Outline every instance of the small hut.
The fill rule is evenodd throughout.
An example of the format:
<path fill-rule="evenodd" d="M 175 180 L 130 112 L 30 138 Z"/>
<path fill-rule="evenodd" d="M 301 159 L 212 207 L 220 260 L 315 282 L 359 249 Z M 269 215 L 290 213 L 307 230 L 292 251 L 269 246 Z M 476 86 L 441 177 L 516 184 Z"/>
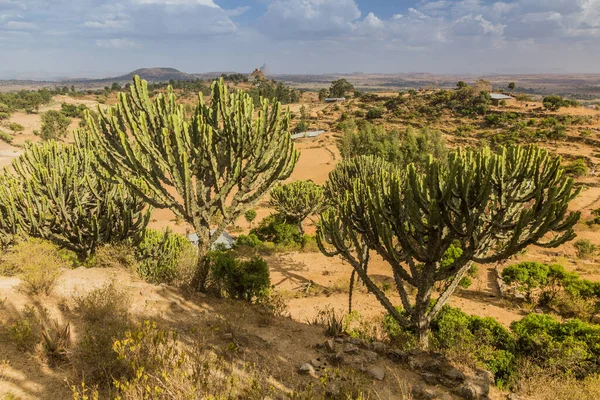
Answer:
<path fill-rule="evenodd" d="M 493 105 L 495 106 L 499 106 L 503 102 L 506 104 L 511 104 L 515 102 L 515 98 L 511 96 L 500 93 L 493 93 L 489 96 L 491 96 L 491 100 Z"/>

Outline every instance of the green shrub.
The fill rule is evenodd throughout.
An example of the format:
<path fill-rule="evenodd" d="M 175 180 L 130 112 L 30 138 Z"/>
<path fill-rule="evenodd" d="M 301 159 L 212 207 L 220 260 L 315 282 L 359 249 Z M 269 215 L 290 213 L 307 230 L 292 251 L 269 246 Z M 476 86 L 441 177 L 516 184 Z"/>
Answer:
<path fill-rule="evenodd" d="M 249 225 L 252 225 L 253 222 L 256 218 L 257 214 L 256 210 L 252 209 L 248 209 L 244 214 L 244 216 Z"/>
<path fill-rule="evenodd" d="M 375 107 L 370 109 L 369 109 L 366 115 L 366 119 L 372 120 L 373 119 L 378 119 L 382 118 L 385 112 L 385 109 L 381 107 Z"/>
<path fill-rule="evenodd" d="M 9 124 L 9 129 L 15 133 L 23 132 L 25 128 L 24 127 L 24 126 L 18 123 L 14 122 L 13 122 Z"/>
<path fill-rule="evenodd" d="M 600 224 L 600 208 L 593 210 L 592 213 L 593 219 L 587 223 L 590 224 Z"/>
<path fill-rule="evenodd" d="M 263 242 L 256 236 L 257 235 L 252 233 L 248 235 L 240 235 L 236 240 L 236 246 L 245 246 L 253 248 L 257 247 L 263 244 Z"/>
<path fill-rule="evenodd" d="M 36 317 L 33 309 L 29 308 L 24 311 L 24 316 L 8 327 L 7 332 L 12 343 L 21 351 L 33 351 L 35 347 L 40 341 L 41 338 L 40 333 L 39 322 Z"/>
<path fill-rule="evenodd" d="M 578 377 L 582 377 L 597 370 L 600 365 L 600 326 L 585 323 L 576 319 L 567 322 L 561 323 L 549 315 L 531 314 L 521 320 L 511 323 L 511 329 L 517 337 L 517 352 L 534 360 L 541 366 L 556 374 L 573 373 Z"/>
<path fill-rule="evenodd" d="M 144 234 L 143 238 L 136 249 L 136 253 L 138 260 L 138 274 L 144 279 L 150 282 L 157 283 L 169 283 L 174 281 L 178 276 L 178 266 L 182 258 L 183 254 L 190 251 L 193 246 L 186 237 L 175 233 L 169 230 L 163 232 L 147 229 Z"/>
<path fill-rule="evenodd" d="M 546 285 L 549 271 L 549 267 L 547 265 L 536 262 L 521 262 L 521 263 L 507 267 L 502 272 L 502 278 L 505 283 L 514 287 L 516 291 L 524 293 L 526 296 L 528 301 L 532 301 L 532 291 L 537 288 Z"/>
<path fill-rule="evenodd" d="M 302 244 L 302 235 L 301 235 L 297 224 L 289 222 L 280 214 L 273 214 L 263 219 L 257 228 L 251 230 L 250 234 L 254 234 L 261 242 L 272 242 L 278 245 L 285 245 Z"/>
<path fill-rule="evenodd" d="M 571 176 L 576 177 L 581 177 L 587 175 L 588 171 L 586 161 L 580 158 L 573 161 L 566 165 L 564 168 L 565 173 Z"/>
<path fill-rule="evenodd" d="M 270 278 L 268 265 L 264 259 L 257 257 L 241 261 L 234 256 L 231 252 L 222 252 L 214 251 L 209 253 L 208 258 L 210 265 L 210 275 L 212 283 L 216 289 L 235 299 L 239 299 L 250 301 L 256 298 L 267 294 L 270 287 Z"/>
<path fill-rule="evenodd" d="M 61 112 L 64 116 L 72 118 L 83 118 L 84 112 L 89 109 L 88 108 L 87 106 L 83 104 L 78 105 L 63 103 L 61 105 Z"/>
<path fill-rule="evenodd" d="M 14 138 L 13 137 L 13 136 L 5 132 L 1 131 L 0 132 L 0 139 L 8 144 L 11 144 Z"/>

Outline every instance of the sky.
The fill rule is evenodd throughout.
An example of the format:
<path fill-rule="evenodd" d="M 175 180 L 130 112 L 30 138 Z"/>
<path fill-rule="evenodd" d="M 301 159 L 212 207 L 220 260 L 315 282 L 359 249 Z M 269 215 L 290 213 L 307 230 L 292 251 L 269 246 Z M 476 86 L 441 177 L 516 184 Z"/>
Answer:
<path fill-rule="evenodd" d="M 273 73 L 311 74 L 364 72 L 369 73 L 423 72 L 457 74 L 562 72 L 600 72 L 600 0 L 407 0 L 32 0 L 0 0 L 0 78 L 24 77 L 102 77 L 121 74 L 143 67 L 172 67 L 191 73 L 218 71 L 249 72 L 266 62 Z"/>

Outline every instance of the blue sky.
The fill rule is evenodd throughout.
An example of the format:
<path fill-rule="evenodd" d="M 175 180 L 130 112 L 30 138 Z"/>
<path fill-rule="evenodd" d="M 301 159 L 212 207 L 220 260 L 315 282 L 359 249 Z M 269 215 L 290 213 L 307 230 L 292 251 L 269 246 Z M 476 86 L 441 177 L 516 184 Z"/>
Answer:
<path fill-rule="evenodd" d="M 0 77 L 87 76 L 104 76 L 127 72 L 140 67 L 169 66 L 189 72 L 228 71 L 248 72 L 266 61 L 274 73 L 397 72 L 467 73 L 472 74 L 518 72 L 597 72 L 600 59 L 600 0 L 303 0 L 0 0 Z"/>

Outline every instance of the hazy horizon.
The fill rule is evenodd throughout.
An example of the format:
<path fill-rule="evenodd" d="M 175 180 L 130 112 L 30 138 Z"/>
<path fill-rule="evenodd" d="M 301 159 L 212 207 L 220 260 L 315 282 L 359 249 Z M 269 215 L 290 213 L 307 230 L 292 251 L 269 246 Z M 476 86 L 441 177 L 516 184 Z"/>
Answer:
<path fill-rule="evenodd" d="M 561 73 L 596 73 L 600 54 L 600 0 L 510 0 L 502 1 L 466 0 L 462 1 L 324 0 L 82 0 L 75 2 L 59 0 L 0 0 L 0 50 L 6 55 L 0 68 L 0 79 L 101 78 L 117 76 L 139 68 L 170 67 L 189 73 L 220 71 L 249 72 L 266 62 L 274 74 L 397 73 L 421 72 L 455 75 Z"/>

